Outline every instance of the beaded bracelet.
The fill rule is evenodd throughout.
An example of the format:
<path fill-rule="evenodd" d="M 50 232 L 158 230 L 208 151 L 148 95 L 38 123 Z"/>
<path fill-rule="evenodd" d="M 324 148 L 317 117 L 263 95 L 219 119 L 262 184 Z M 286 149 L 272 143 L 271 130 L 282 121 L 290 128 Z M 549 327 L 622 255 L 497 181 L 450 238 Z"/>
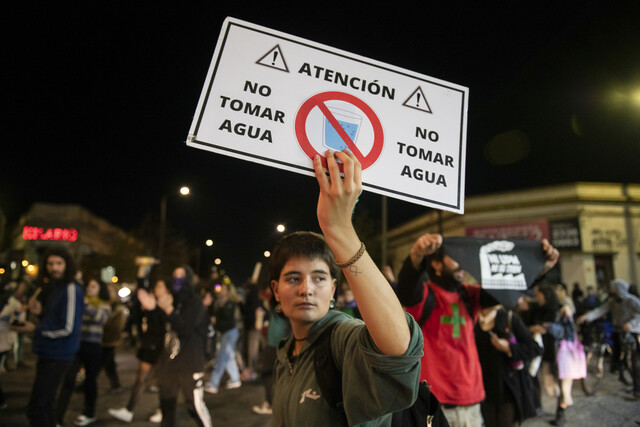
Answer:
<path fill-rule="evenodd" d="M 355 263 L 362 257 L 366 250 L 365 244 L 361 241 L 361 246 L 358 252 L 348 261 L 344 263 L 341 263 L 336 261 L 336 264 L 342 269 L 349 267 Z"/>

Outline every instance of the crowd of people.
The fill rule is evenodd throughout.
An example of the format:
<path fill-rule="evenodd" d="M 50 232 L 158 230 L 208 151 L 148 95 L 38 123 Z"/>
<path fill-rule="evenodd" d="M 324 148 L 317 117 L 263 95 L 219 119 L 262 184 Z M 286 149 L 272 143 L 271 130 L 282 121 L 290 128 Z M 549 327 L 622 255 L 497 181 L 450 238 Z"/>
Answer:
<path fill-rule="evenodd" d="M 35 377 L 26 413 L 31 426 L 64 426 L 68 404 L 78 386 L 83 390 L 84 405 L 73 424 L 83 426 L 97 421 L 98 375 L 104 367 L 111 390 L 122 389 L 114 356 L 123 339 L 123 330 L 135 339 L 138 368 L 129 396 L 119 407 L 107 408 L 112 418 L 131 423 L 144 389 L 157 388 L 157 412 L 143 416 L 164 426 L 176 426 L 179 394 L 195 424 L 211 427 L 213 418 L 205 402 L 205 393 L 214 394 L 241 387 L 245 381 L 261 381 L 265 397 L 256 396 L 255 414 L 271 415 L 273 425 L 396 425 L 397 414 L 412 406 L 418 397 L 421 379 L 427 382 L 443 414 L 436 424 L 465 427 L 517 426 L 527 418 L 542 416 L 542 392 L 557 400 L 552 425 L 565 425 L 572 404 L 572 382 L 581 375 L 563 355 L 589 333 L 587 325 L 605 316 L 612 317 L 617 344 L 625 341 L 632 354 L 632 396 L 640 399 L 640 300 L 635 289 L 622 279 L 614 280 L 603 296 L 589 289 L 584 294 L 576 283 L 570 296 L 566 284 L 547 281 L 545 275 L 558 262 L 559 252 L 544 238 L 539 246 L 545 261 L 534 286 L 513 306 L 505 305 L 477 284 L 468 284 L 464 268 L 448 254 L 440 234 L 424 234 L 416 240 L 396 277 L 390 267 L 377 268 L 355 231 L 350 218 L 362 188 L 360 164 L 352 152 L 327 152 L 327 176 L 319 158 L 313 160 L 320 191 L 317 209 L 318 222 L 323 234 L 296 232 L 283 237 L 273 250 L 265 284 L 253 277 L 239 288 L 213 273 L 210 281 L 200 282 L 188 265 L 175 266 L 171 277 L 160 277 L 152 257 L 138 262 L 137 289 L 126 309 L 111 286 L 94 277 L 83 280 L 68 250 L 55 246 L 44 254 L 35 284 L 23 279 L 9 284 L 0 304 L 0 373 L 10 353 L 16 367 L 23 365 L 26 333 L 32 336 L 32 350 L 37 356 Z M 0 386 L 0 409 L 6 404 Z M 611 367 L 618 370 L 615 352 Z"/>

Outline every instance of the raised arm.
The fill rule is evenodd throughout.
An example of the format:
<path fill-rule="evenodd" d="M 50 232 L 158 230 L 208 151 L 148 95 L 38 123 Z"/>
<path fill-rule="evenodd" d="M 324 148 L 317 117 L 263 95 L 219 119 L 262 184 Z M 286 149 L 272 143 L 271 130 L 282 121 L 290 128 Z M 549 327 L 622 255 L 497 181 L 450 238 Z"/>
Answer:
<path fill-rule="evenodd" d="M 405 306 L 409 307 L 421 303 L 423 296 L 423 283 L 428 281 L 428 274 L 424 265 L 424 257 L 433 254 L 442 244 L 443 240 L 441 235 L 437 234 L 422 234 L 416 241 L 412 247 L 409 256 L 405 259 L 398 277 L 398 285 L 397 292 L 400 302 Z"/>
<path fill-rule="evenodd" d="M 317 211 L 318 221 L 327 242 L 334 254 L 352 290 L 363 319 L 373 340 L 382 353 L 389 355 L 401 355 L 407 351 L 410 340 L 410 333 L 402 307 L 390 285 L 366 251 L 362 251 L 363 247 L 354 229 L 351 219 L 356 202 L 362 190 L 361 165 L 353 153 L 346 150 L 342 152 L 327 152 L 326 156 L 330 179 L 326 175 L 318 155 L 314 160 L 314 167 L 320 190 Z M 336 158 L 343 163 L 344 178 L 341 178 Z"/>

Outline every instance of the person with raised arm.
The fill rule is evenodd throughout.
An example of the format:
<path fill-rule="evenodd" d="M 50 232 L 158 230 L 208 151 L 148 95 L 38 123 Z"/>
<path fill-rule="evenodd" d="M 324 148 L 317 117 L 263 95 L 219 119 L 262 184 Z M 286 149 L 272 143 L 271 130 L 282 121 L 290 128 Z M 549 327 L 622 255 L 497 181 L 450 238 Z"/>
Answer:
<path fill-rule="evenodd" d="M 405 313 L 389 283 L 372 260 L 358 237 L 351 221 L 352 212 L 362 189 L 361 166 L 354 154 L 346 150 L 342 152 L 327 152 L 328 178 L 318 155 L 314 160 L 315 173 L 320 189 L 317 211 L 318 222 L 324 236 L 310 232 L 295 232 L 284 237 L 276 244 L 271 259 L 269 273 L 275 311 L 289 320 L 293 333 L 279 344 L 275 372 L 272 422 L 274 426 L 295 425 L 318 426 L 362 425 L 391 426 L 392 413 L 411 406 L 417 396 L 423 343 L 420 329 L 412 317 Z M 340 374 L 339 381 L 328 393 L 322 391 L 322 377 L 314 367 L 318 359 L 316 353 L 323 339 L 329 339 L 329 356 Z M 348 282 L 362 315 L 362 321 L 332 308 L 341 269 Z M 338 160 L 343 164 L 344 178 L 340 174 Z M 337 393 L 342 399 L 332 399 Z"/>

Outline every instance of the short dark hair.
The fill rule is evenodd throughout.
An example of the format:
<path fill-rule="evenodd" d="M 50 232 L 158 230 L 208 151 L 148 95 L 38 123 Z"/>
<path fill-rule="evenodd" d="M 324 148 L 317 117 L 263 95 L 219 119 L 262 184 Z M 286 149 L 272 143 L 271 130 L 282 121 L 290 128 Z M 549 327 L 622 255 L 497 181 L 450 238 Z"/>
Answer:
<path fill-rule="evenodd" d="M 38 283 L 43 283 L 44 279 L 51 279 L 47 270 L 47 264 L 49 256 L 59 256 L 65 260 L 65 269 L 63 277 L 63 281 L 67 282 L 74 282 L 77 271 L 76 263 L 69 251 L 65 248 L 60 246 L 56 246 L 47 249 L 42 258 L 42 261 L 38 273 Z"/>
<path fill-rule="evenodd" d="M 270 258 L 269 269 L 269 282 L 279 280 L 282 270 L 289 259 L 296 257 L 301 257 L 311 259 L 319 258 L 328 265 L 331 278 L 339 282 L 341 271 L 337 265 L 335 257 L 323 236 L 317 233 L 306 231 L 302 231 L 289 234 L 281 238 L 274 248 Z M 272 294 L 272 307 L 276 305 L 274 293 Z"/>

